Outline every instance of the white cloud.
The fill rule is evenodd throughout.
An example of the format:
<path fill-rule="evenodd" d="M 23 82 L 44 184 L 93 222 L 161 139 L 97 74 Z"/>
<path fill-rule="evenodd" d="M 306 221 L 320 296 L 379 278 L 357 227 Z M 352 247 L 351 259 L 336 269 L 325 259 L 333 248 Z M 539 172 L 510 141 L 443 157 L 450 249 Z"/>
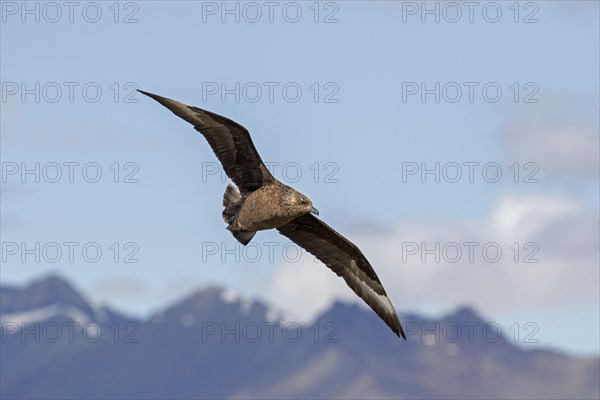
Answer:
<path fill-rule="evenodd" d="M 148 288 L 145 284 L 138 280 L 126 277 L 113 277 L 104 279 L 93 284 L 89 293 L 94 296 L 95 300 L 103 300 L 110 299 L 114 301 L 129 300 L 145 294 L 148 292 Z"/>
<path fill-rule="evenodd" d="M 575 201 L 566 198 L 536 195 L 502 197 L 491 214 L 482 221 L 426 223 L 410 222 L 395 224 L 394 229 L 375 233 L 350 232 L 349 236 L 363 251 L 374 267 L 398 311 L 426 310 L 443 311 L 465 304 L 471 304 L 488 315 L 499 316 L 517 312 L 537 310 L 552 310 L 558 306 L 597 303 L 600 289 L 598 263 L 599 217 Z M 326 308 L 337 298 L 361 302 L 338 276 L 311 257 L 303 257 L 299 263 L 285 263 L 277 267 L 270 283 L 268 295 L 282 307 L 307 319 Z M 414 242 L 422 249 L 422 242 L 430 249 L 440 242 L 439 263 L 429 254 L 422 260 L 422 251 L 415 255 L 406 254 L 404 263 L 402 252 L 409 242 Z M 466 242 L 480 242 L 479 246 L 474 248 L 474 262 L 470 262 Z M 457 262 L 449 262 L 455 257 L 453 241 L 459 245 L 463 254 Z M 497 262 L 491 262 L 496 244 L 502 249 L 502 255 Z M 487 261 L 481 252 L 485 243 L 496 243 L 488 247 L 490 256 Z M 519 245 L 518 263 L 511 247 L 516 241 Z M 522 262 L 528 255 L 540 262 L 528 263 Z"/>

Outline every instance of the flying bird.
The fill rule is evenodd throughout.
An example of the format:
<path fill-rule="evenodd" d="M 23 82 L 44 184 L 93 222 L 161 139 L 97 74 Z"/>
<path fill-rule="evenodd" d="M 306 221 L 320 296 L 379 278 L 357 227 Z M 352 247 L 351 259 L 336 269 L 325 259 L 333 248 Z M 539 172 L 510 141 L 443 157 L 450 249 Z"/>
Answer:
<path fill-rule="evenodd" d="M 252 141 L 248 130 L 236 122 L 217 114 L 141 90 L 139 92 L 152 98 L 189 123 L 204 136 L 222 165 L 226 173 L 236 186 L 228 184 L 223 197 L 224 210 L 222 215 L 228 229 L 238 241 L 244 245 L 249 243 L 258 230 L 275 229 L 312 254 L 339 276 L 343 278 L 349 287 L 371 307 L 396 335 L 406 337 L 395 310 L 373 268 L 358 247 L 315 216 L 320 214 L 308 197 L 274 178 L 263 163 Z"/>

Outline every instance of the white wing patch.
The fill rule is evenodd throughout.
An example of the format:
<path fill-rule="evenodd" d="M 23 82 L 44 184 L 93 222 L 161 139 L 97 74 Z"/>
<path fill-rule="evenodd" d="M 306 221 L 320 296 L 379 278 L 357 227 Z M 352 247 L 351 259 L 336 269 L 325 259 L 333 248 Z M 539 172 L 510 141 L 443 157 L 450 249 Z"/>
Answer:
<path fill-rule="evenodd" d="M 389 298 L 385 295 L 378 294 L 368 283 L 363 280 L 359 278 L 358 271 L 360 271 L 354 259 L 352 259 L 350 266 L 353 273 L 353 276 L 359 284 L 362 289 L 363 293 L 370 298 L 376 303 L 380 305 L 389 315 L 396 315 L 395 310 Z"/>

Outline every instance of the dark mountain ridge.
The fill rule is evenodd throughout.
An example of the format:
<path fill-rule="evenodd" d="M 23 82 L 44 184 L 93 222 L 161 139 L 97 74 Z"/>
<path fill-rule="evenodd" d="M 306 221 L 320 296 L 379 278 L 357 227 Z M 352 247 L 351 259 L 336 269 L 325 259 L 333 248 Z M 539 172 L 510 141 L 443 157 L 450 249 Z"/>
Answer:
<path fill-rule="evenodd" d="M 578 358 L 548 350 L 526 350 L 517 344 L 493 322 L 485 321 L 475 310 L 465 307 L 437 320 L 413 314 L 405 315 L 408 342 L 404 342 L 392 335 L 373 313 L 354 304 L 336 303 L 309 325 L 302 325 L 285 318 L 263 303 L 246 301 L 227 289 L 213 287 L 198 291 L 144 320 L 128 318 L 107 308 L 95 308 L 63 279 L 52 275 L 22 288 L 0 287 L 0 317 L 2 321 L 0 392 L 2 398 L 341 398 L 598 398 L 600 394 L 600 361 L 596 358 Z"/>

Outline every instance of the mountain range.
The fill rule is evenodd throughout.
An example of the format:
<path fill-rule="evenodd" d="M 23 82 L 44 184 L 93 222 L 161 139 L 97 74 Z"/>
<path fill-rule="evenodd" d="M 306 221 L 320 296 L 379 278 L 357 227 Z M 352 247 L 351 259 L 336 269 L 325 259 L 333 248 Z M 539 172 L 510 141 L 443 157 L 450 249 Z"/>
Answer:
<path fill-rule="evenodd" d="M 353 304 L 336 303 L 309 325 L 298 324 L 270 305 L 245 299 L 228 289 L 211 287 L 197 291 L 146 319 L 131 318 L 107 307 L 96 307 L 61 277 L 49 276 L 22 287 L 0 286 L 0 320 L 2 327 L 0 347 L 0 398 L 5 399 L 77 399 L 316 398 L 431 399 L 462 398 L 495 399 L 600 398 L 600 359 L 573 356 L 550 350 L 533 350 L 522 347 L 510 332 L 483 318 L 472 308 L 465 307 L 436 320 L 413 314 L 402 315 L 409 341 L 404 342 L 391 333 L 372 311 Z"/>

